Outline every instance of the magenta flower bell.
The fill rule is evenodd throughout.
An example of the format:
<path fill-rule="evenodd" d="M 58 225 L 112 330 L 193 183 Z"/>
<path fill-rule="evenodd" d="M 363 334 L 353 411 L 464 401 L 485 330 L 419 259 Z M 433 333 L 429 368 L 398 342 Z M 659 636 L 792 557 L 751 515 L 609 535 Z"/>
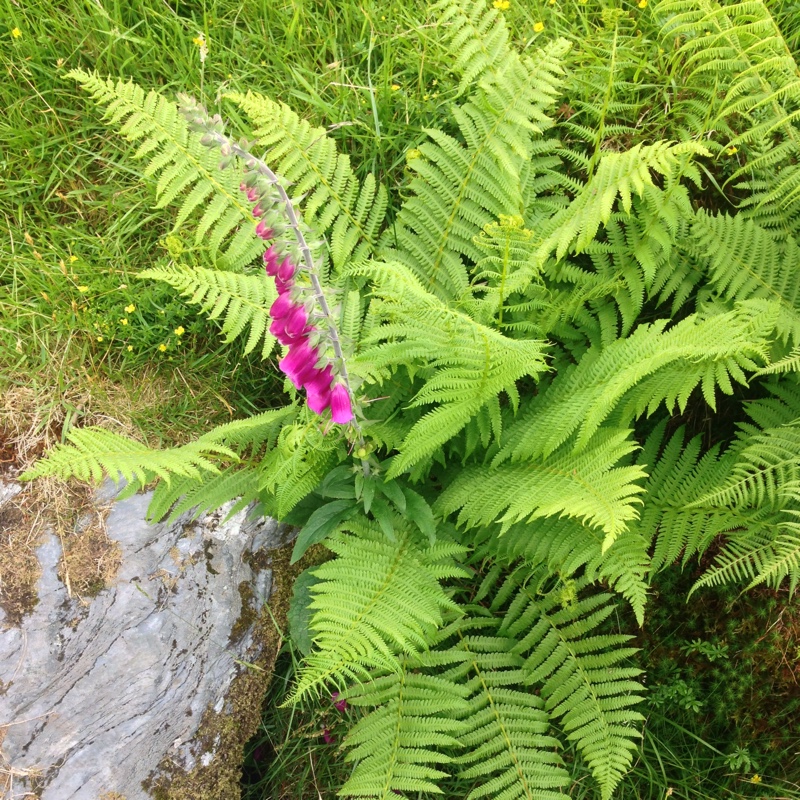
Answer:
<path fill-rule="evenodd" d="M 331 392 L 329 388 L 320 392 L 310 391 L 306 385 L 307 397 L 307 405 L 314 413 L 321 414 L 330 406 L 331 398 Z"/>
<path fill-rule="evenodd" d="M 349 393 L 345 385 L 338 382 L 333 388 L 331 392 L 331 410 L 333 422 L 340 424 L 346 424 L 353 420 L 354 417 Z"/>
<path fill-rule="evenodd" d="M 263 240 L 268 240 L 273 239 L 275 235 L 275 231 L 271 228 L 267 226 L 265 222 L 262 220 L 257 223 L 255 231 L 257 236 Z"/>
<path fill-rule="evenodd" d="M 288 293 L 283 293 L 278 296 L 269 309 L 269 314 L 272 319 L 279 320 L 286 318 L 295 307 Z"/>
<path fill-rule="evenodd" d="M 276 276 L 279 265 L 279 254 L 274 246 L 270 246 L 264 253 L 262 258 L 264 262 L 267 275 L 274 277 Z"/>
<path fill-rule="evenodd" d="M 296 266 L 292 263 L 288 257 L 283 260 L 278 269 L 276 274 L 278 279 L 285 282 L 290 281 L 294 276 L 296 272 Z"/>
<path fill-rule="evenodd" d="M 279 367 L 290 379 L 296 388 L 300 389 L 313 375 L 319 355 L 305 340 L 297 344 L 290 345 L 288 354 L 279 363 Z"/>

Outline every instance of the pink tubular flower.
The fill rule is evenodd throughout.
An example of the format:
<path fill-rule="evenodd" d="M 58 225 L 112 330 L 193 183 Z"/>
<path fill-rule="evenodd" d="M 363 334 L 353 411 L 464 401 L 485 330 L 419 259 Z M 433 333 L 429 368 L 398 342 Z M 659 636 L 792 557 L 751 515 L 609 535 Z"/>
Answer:
<path fill-rule="evenodd" d="M 285 326 L 285 320 L 273 320 L 270 325 L 269 332 L 283 345 L 290 345 L 298 343 L 297 337 L 292 337 L 287 334 Z"/>
<path fill-rule="evenodd" d="M 286 281 L 275 275 L 275 285 L 279 295 L 288 294 L 294 285 L 293 278 Z"/>
<path fill-rule="evenodd" d="M 347 707 L 347 701 L 343 699 L 338 701 L 339 693 L 334 691 L 331 696 L 331 700 L 333 703 L 335 708 L 341 713 L 345 711 Z"/>
<path fill-rule="evenodd" d="M 306 382 L 305 387 L 307 392 L 321 394 L 326 392 L 330 393 L 333 376 L 331 365 L 329 363 L 324 369 L 316 371 L 315 375 Z"/>
<path fill-rule="evenodd" d="M 329 729 L 325 728 L 322 734 L 324 740 L 326 744 L 333 744 L 336 740 L 335 736 L 331 733 Z"/>
<path fill-rule="evenodd" d="M 267 275 L 274 277 L 276 276 L 279 264 L 279 256 L 275 247 L 271 246 L 263 253 L 263 259 Z"/>
<path fill-rule="evenodd" d="M 269 309 L 269 314 L 272 319 L 279 320 L 286 318 L 293 310 L 295 306 L 288 293 L 283 293 L 278 296 Z"/>
<path fill-rule="evenodd" d="M 254 188 L 250 188 L 246 190 L 246 195 L 249 202 L 256 202 L 259 196 L 257 190 Z"/>
<path fill-rule="evenodd" d="M 331 392 L 331 410 L 333 422 L 339 424 L 346 424 L 354 419 L 350 397 L 346 386 L 338 382 L 333 388 Z"/>
<path fill-rule="evenodd" d="M 275 233 L 273 229 L 267 226 L 265 222 L 262 219 L 256 226 L 255 232 L 258 237 L 265 241 L 274 238 Z"/>
<path fill-rule="evenodd" d="M 290 379 L 297 389 L 301 388 L 313 375 L 319 354 L 305 340 L 297 344 L 290 345 L 288 354 L 279 363 L 279 367 Z"/>
<path fill-rule="evenodd" d="M 294 276 L 296 272 L 296 268 L 288 257 L 283 260 L 278 269 L 276 275 L 282 281 L 290 281 Z"/>
<path fill-rule="evenodd" d="M 256 205 L 252 211 L 252 215 L 254 218 L 258 218 L 264 215 L 265 211 L 260 205 Z"/>
<path fill-rule="evenodd" d="M 307 400 L 307 404 L 310 410 L 318 414 L 322 414 L 330 405 L 331 401 L 331 392 L 329 388 L 320 392 L 311 391 L 306 384 Z"/>
<path fill-rule="evenodd" d="M 304 307 L 301 305 L 296 305 L 291 310 L 284 320 L 285 330 L 286 334 L 291 337 L 297 337 L 306 332 L 306 328 L 308 321 L 308 317 Z"/>

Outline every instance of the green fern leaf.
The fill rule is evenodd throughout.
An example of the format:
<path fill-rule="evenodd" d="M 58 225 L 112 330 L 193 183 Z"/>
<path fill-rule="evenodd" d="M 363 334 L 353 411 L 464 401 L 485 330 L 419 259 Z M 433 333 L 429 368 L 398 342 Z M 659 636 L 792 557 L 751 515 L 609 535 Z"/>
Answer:
<path fill-rule="evenodd" d="M 67 443 L 59 444 L 20 477 L 23 481 L 46 476 L 56 476 L 65 480 L 73 477 L 98 484 L 106 474 L 117 483 L 120 479 L 145 484 L 157 476 L 169 483 L 173 475 L 198 478 L 209 473 L 218 474 L 217 460 L 238 460 L 236 453 L 220 443 L 198 441 L 166 450 L 154 450 L 140 443 L 99 427 L 72 429 L 67 435 Z"/>
<path fill-rule="evenodd" d="M 401 792 L 420 792 L 442 794 L 436 782 L 448 775 L 437 766 L 452 762 L 452 757 L 441 751 L 460 747 L 459 735 L 466 727 L 458 718 L 465 710 L 464 688 L 443 677 L 427 675 L 415 670 L 415 660 L 405 656 L 400 659 L 399 671 L 381 675 L 345 690 L 340 696 L 353 706 L 372 709 L 368 715 L 360 720 L 348 733 L 342 745 L 350 749 L 345 760 L 356 762 L 352 773 L 339 792 L 339 796 L 377 798 L 389 800 Z"/>
<path fill-rule="evenodd" d="M 67 74 L 88 90 L 96 104 L 106 107 L 105 120 L 130 141 L 140 143 L 134 157 L 150 159 L 144 169 L 145 176 L 156 178 L 157 207 L 162 208 L 184 196 L 174 228 L 182 224 L 209 199 L 213 198 L 202 217 L 195 237 L 195 244 L 200 245 L 208 240 L 211 258 L 215 260 L 226 243 L 220 262 L 228 269 L 240 269 L 255 258 L 262 248 L 255 234 L 250 210 L 238 189 L 239 179 L 233 170 L 219 171 L 217 156 L 199 143 L 199 137 L 190 134 L 186 123 L 175 104 L 153 91 L 148 93 L 132 82 L 105 80 L 95 74 L 76 69 Z M 244 225 L 244 234 L 240 236 L 229 234 Z"/>
<path fill-rule="evenodd" d="M 413 654 L 427 648 L 436 630 L 442 623 L 444 609 L 457 610 L 438 582 L 437 575 L 460 574 L 448 567 L 442 574 L 442 566 L 464 550 L 460 546 L 440 541 L 426 548 L 417 547 L 407 532 L 398 530 L 396 541 L 388 541 L 378 525 L 363 518 L 341 524 L 341 530 L 353 530 L 357 535 L 343 532 L 326 540 L 326 545 L 338 556 L 315 570 L 318 581 L 312 589 L 314 617 L 311 625 L 315 649 L 306 660 L 289 702 L 293 702 L 311 691 L 318 692 L 325 682 L 341 683 L 368 678 L 370 670 L 377 668 L 392 672 L 401 671 L 396 653 Z"/>
<path fill-rule="evenodd" d="M 273 350 L 275 339 L 268 331 L 270 307 L 277 295 L 273 282 L 266 279 L 263 274 L 249 275 L 180 264 L 171 265 L 143 270 L 136 277 L 159 280 L 173 286 L 194 305 L 199 305 L 202 312 L 208 314 L 210 319 L 221 319 L 225 342 L 229 343 L 246 332 L 247 338 L 244 353 L 249 353 L 260 345 L 261 359 L 267 358 Z"/>

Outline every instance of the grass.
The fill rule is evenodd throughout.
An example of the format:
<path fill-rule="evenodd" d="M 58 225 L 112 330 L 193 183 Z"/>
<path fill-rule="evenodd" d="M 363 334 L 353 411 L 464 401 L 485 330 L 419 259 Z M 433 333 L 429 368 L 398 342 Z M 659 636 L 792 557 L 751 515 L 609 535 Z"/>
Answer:
<path fill-rule="evenodd" d="M 172 224 L 168 214 L 153 209 L 153 196 L 119 138 L 108 133 L 65 72 L 79 66 L 173 92 L 187 91 L 216 106 L 225 92 L 252 89 L 280 99 L 311 120 L 327 126 L 360 175 L 374 171 L 395 201 L 402 193 L 407 152 L 422 140 L 425 126 L 447 127 L 446 102 L 456 94 L 448 60 L 429 34 L 429 5 L 421 0 L 384 2 L 344 0 L 209 0 L 202 2 L 123 0 L 46 2 L 1 0 L 0 65 L 8 78 L 0 83 L 0 214 L 4 232 L 0 241 L 0 451 L 10 443 L 24 464 L 77 425 L 103 424 L 158 444 L 182 442 L 216 423 L 279 403 L 281 390 L 274 366 L 243 355 L 241 345 L 222 346 L 216 324 L 199 317 L 162 285 L 136 280 L 137 273 L 167 256 L 164 238 Z M 796 732 L 761 751 L 718 722 L 732 712 L 731 684 L 742 685 L 741 660 L 712 676 L 702 653 L 682 654 L 681 674 L 664 672 L 666 686 L 687 686 L 703 704 L 697 713 L 686 693 L 679 715 L 652 705 L 639 758 L 620 796 L 642 798 L 683 797 L 800 797 L 786 781 L 798 781 Z M 323 729 L 340 741 L 347 719 L 326 699 L 289 710 L 279 708 L 296 667 L 295 653 L 286 645 L 277 665 L 259 736 L 247 747 L 243 795 L 248 800 L 272 798 L 332 798 L 349 770 L 335 744 L 323 741 Z M 589 31 L 599 22 L 601 3 L 572 0 L 555 3 L 517 1 L 507 13 L 521 48 L 536 45 L 536 23 L 544 24 L 543 37 L 553 37 L 564 29 Z M 664 605 L 664 622 L 647 645 L 656 669 L 702 634 L 679 623 L 684 611 Z M 772 0 L 768 3 L 785 25 L 789 47 L 800 49 L 800 6 L 795 2 Z M 767 714 L 769 694 L 758 682 L 737 701 Z M 766 629 L 773 623 L 757 609 L 738 607 L 731 618 Z M 209 55 L 202 64 L 195 39 L 201 32 L 208 43 Z M 705 621 L 722 619 L 721 606 L 710 604 Z M 645 29 L 649 18 L 646 10 L 635 18 Z M 646 76 L 645 62 L 630 68 Z M 573 786 L 574 798 L 588 790 Z M 727 691 L 722 707 L 712 706 Z"/>
<path fill-rule="evenodd" d="M 164 240 L 171 221 L 153 207 L 152 194 L 128 159 L 124 143 L 108 133 L 65 73 L 77 65 L 173 92 L 181 90 L 200 95 L 212 106 L 219 92 L 253 89 L 283 99 L 317 122 L 336 126 L 334 134 L 345 150 L 361 155 L 353 160 L 360 171 L 376 170 L 394 193 L 409 143 L 443 114 L 434 77 L 446 71 L 440 58 L 426 52 L 423 3 L 367 4 L 244 2 L 164 3 L 159 0 L 103 3 L 66 2 L 56 14 L 47 2 L 27 2 L 23 8 L 6 0 L 0 31 L 0 64 L 11 80 L 0 85 L 4 113 L 0 125 L 4 161 L 0 186 L 0 215 L 7 235 L 0 237 L 0 390 L 36 386 L 45 405 L 62 400 L 64 414 L 80 424 L 67 399 L 77 386 L 107 380 L 134 388 L 145 374 L 162 382 L 168 402 L 126 421 L 155 441 L 182 441 L 203 426 L 271 405 L 280 391 L 273 368 L 220 345 L 216 324 L 197 317 L 162 285 L 136 281 L 135 274 L 166 255 Z M 126 416 L 109 395 L 94 398 L 90 413 Z M 194 39 L 202 31 L 211 51 L 203 65 Z"/>

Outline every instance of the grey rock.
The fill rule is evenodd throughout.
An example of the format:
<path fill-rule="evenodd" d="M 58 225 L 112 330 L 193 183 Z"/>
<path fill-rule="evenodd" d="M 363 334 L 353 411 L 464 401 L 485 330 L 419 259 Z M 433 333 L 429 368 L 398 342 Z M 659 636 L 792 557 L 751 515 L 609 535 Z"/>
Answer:
<path fill-rule="evenodd" d="M 236 660 L 253 660 L 251 630 L 231 642 L 231 633 L 242 612 L 242 595 L 260 606 L 269 598 L 272 582 L 271 569 L 252 570 L 244 555 L 283 544 L 283 529 L 273 520 L 248 520 L 244 510 L 225 522 L 225 509 L 192 523 L 185 517 L 170 525 L 150 525 L 144 519 L 150 495 L 138 495 L 113 504 L 106 522 L 109 537 L 119 543 L 123 557 L 114 584 L 86 603 L 70 597 L 56 574 L 61 551 L 59 539 L 50 535 L 37 551 L 42 566 L 38 603 L 19 627 L 0 627 L 0 791 L 6 781 L 5 798 L 22 797 L 35 780 L 42 800 L 95 800 L 105 792 L 118 792 L 128 800 L 144 800 L 149 796 L 141 785 L 166 757 L 189 771 L 198 758 L 192 740 L 206 709 L 224 709 L 230 683 L 243 667 Z M 213 749 L 198 755 L 202 763 L 213 758 Z M 106 488 L 98 500 L 108 502 L 114 494 Z M 248 584 L 249 593 L 240 593 L 240 584 Z"/>

